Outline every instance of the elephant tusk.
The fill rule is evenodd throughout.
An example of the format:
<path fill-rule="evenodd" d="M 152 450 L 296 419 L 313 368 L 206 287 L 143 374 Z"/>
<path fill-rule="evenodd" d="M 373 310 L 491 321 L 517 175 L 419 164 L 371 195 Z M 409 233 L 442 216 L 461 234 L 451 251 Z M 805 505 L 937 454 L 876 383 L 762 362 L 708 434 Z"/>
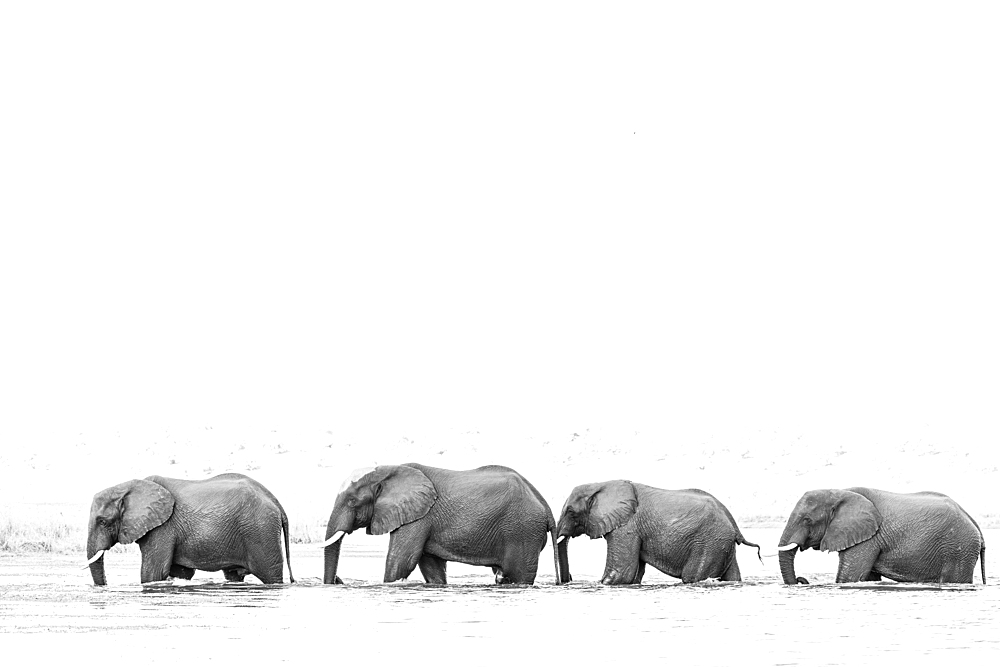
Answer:
<path fill-rule="evenodd" d="M 793 542 L 785 546 L 781 546 L 777 547 L 778 552 L 779 551 L 787 551 L 792 550 L 798 548 L 798 545 Z"/>
<path fill-rule="evenodd" d="M 566 536 L 564 535 L 560 536 L 559 536 L 556 541 L 556 544 L 560 544 L 562 542 L 566 539 Z"/>
<path fill-rule="evenodd" d="M 335 543 L 343 537 L 345 533 L 344 531 L 338 531 L 332 535 L 332 536 L 322 543 L 321 548 L 325 548 Z"/>
<path fill-rule="evenodd" d="M 81 569 L 85 569 L 98 560 L 103 556 L 106 550 L 103 549 L 96 552 L 94 556 L 90 558 L 87 562 Z"/>

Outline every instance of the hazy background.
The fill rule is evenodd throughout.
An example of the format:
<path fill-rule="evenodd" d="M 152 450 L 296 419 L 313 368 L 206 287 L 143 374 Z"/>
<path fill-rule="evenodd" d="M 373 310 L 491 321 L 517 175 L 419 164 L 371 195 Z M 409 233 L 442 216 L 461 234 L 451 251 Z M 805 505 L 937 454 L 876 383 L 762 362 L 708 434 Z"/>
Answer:
<path fill-rule="evenodd" d="M 666 486 L 706 486 L 744 516 L 790 506 L 811 485 L 898 484 L 899 491 L 933 488 L 950 493 L 974 512 L 998 511 L 989 494 L 997 478 L 1000 316 L 997 308 L 1000 117 L 1000 12 L 995 3 L 544 3 L 173 3 L 161 6 L 7 3 L 0 11 L 0 314 L 1 495 L 17 501 L 80 500 L 129 476 L 249 470 L 301 506 L 328 512 L 336 484 L 358 465 L 416 459 L 450 468 L 506 462 L 535 480 L 554 506 L 578 483 L 617 475 Z"/>

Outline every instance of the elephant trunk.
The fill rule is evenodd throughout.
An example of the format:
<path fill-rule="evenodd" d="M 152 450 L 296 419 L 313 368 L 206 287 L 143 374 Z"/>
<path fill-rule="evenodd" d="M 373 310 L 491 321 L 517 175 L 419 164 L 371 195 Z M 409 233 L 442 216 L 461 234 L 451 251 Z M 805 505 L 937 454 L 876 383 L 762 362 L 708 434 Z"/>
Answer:
<path fill-rule="evenodd" d="M 90 571 L 94 584 L 98 586 L 106 586 L 106 581 L 103 552 L 98 555 L 112 545 L 104 543 L 109 542 L 94 528 L 92 526 L 88 534 L 87 551 L 88 562 Z"/>
<path fill-rule="evenodd" d="M 784 584 L 789 585 L 800 583 L 808 583 L 808 581 L 795 575 L 794 564 L 795 555 L 798 551 L 808 549 L 809 533 L 801 527 L 800 522 L 794 513 L 789 519 L 778 543 L 779 566 Z"/>
<path fill-rule="evenodd" d="M 345 531 L 336 529 L 332 517 L 326 533 L 327 536 L 324 545 L 324 584 L 342 584 L 343 582 L 337 575 L 341 546 L 346 535 Z"/>
<path fill-rule="evenodd" d="M 795 555 L 798 550 L 796 547 L 788 550 L 780 551 L 778 555 L 779 561 L 779 566 L 784 584 L 791 585 L 798 583 L 794 569 L 794 563 Z"/>
<path fill-rule="evenodd" d="M 568 544 L 570 538 L 564 536 L 561 541 L 557 545 L 558 559 L 560 574 L 562 578 L 561 583 L 567 583 L 572 581 L 572 577 L 570 572 L 568 560 Z"/>
<path fill-rule="evenodd" d="M 558 523 L 553 533 L 553 548 L 557 566 L 557 570 L 560 581 L 556 583 L 567 583 L 572 581 L 568 560 L 568 545 L 572 531 L 565 513 L 560 518 Z"/>

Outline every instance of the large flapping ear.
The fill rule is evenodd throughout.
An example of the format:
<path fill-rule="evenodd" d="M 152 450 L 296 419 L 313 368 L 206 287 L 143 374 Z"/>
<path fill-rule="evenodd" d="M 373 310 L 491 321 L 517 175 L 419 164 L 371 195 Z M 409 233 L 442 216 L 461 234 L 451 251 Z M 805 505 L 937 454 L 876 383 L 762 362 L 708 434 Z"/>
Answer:
<path fill-rule="evenodd" d="M 375 498 L 373 515 L 369 529 L 370 534 L 377 535 L 392 532 L 404 524 L 412 522 L 426 515 L 437 499 L 437 493 L 430 479 L 419 470 L 408 465 L 390 466 L 391 472 L 383 479 L 374 485 Z"/>
<path fill-rule="evenodd" d="M 589 509 L 586 525 L 586 533 L 593 539 L 601 537 L 629 521 L 635 513 L 638 503 L 634 487 L 628 480 L 615 480 L 599 485 L 596 491 L 590 498 L 588 503 Z"/>
<path fill-rule="evenodd" d="M 150 530 L 166 522 L 172 514 L 174 503 L 173 495 L 163 486 L 147 480 L 134 479 L 125 484 L 127 488 L 122 500 L 122 517 L 118 540 L 122 544 L 129 544 L 140 538 Z"/>
<path fill-rule="evenodd" d="M 878 530 L 882 521 L 882 517 L 873 503 L 865 497 L 855 492 L 840 489 L 831 491 L 831 496 L 833 515 L 820 546 L 820 550 L 838 552 L 871 538 Z"/>

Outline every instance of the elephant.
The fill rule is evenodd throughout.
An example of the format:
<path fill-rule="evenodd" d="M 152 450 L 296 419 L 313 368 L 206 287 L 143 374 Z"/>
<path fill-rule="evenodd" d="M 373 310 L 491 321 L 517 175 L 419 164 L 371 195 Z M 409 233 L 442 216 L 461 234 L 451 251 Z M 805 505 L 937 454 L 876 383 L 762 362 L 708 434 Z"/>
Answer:
<path fill-rule="evenodd" d="M 241 581 L 250 573 L 266 584 L 283 583 L 283 567 L 281 551 L 282 531 L 290 581 L 294 583 L 290 562 L 288 518 L 278 499 L 260 483 L 244 475 L 228 472 L 205 480 L 185 480 L 154 476 L 131 480 L 95 493 L 90 510 L 87 547 L 88 564 L 95 585 L 106 585 L 103 557 L 105 552 L 117 543 L 126 544 L 137 542 L 141 553 L 141 583 L 164 581 L 169 577 L 191 579 L 195 570 L 214 571 L 222 570 L 227 581 Z"/>
<path fill-rule="evenodd" d="M 810 583 L 794 574 L 795 551 L 812 549 L 840 552 L 836 583 L 880 581 L 882 577 L 901 582 L 972 583 L 977 559 L 982 562 L 982 580 L 986 583 L 984 537 L 977 523 L 950 497 L 936 492 L 896 493 L 871 488 L 855 487 L 846 489 L 819 489 L 806 492 L 794 507 L 779 541 L 779 567 L 784 584 Z"/>
<path fill-rule="evenodd" d="M 513 469 L 496 465 L 489 465 L 471 470 L 455 471 L 413 463 L 399 465 L 383 465 L 355 470 L 342 485 L 335 500 L 326 530 L 324 584 L 342 584 L 338 569 L 342 538 L 363 526 L 370 535 L 390 534 L 384 573 L 385 583 L 407 578 L 417 566 L 426 582 L 432 584 L 447 584 L 446 567 L 448 561 L 491 567 L 497 584 L 534 584 L 540 555 L 549 534 L 555 540 L 555 521 L 550 507 L 531 483 Z M 568 572 L 562 574 L 556 557 L 556 583 L 568 581 Z"/>
<path fill-rule="evenodd" d="M 603 538 L 607 541 L 606 565 L 600 583 L 610 585 L 641 584 L 647 563 L 666 574 L 690 583 L 712 578 L 720 578 L 725 581 L 742 581 L 735 553 L 736 545 L 743 544 L 760 549 L 757 544 L 746 541 L 726 506 L 709 493 L 698 489 L 667 490 L 625 480 L 612 480 L 581 485 L 574 488 L 564 504 L 557 529 L 559 557 L 568 567 L 568 538 L 586 534 L 592 539 Z"/>

